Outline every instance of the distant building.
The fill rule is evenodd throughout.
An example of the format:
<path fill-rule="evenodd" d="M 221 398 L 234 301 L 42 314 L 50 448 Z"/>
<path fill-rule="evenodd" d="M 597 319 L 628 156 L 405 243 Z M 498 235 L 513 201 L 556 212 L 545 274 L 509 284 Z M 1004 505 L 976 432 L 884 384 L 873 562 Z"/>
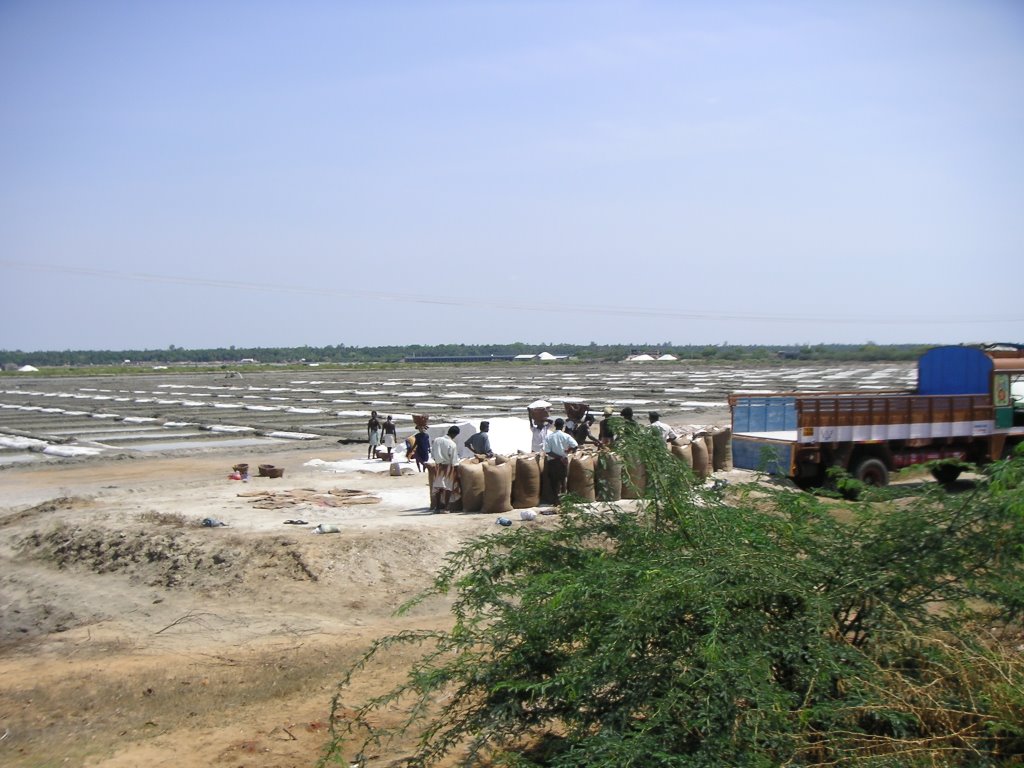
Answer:
<path fill-rule="evenodd" d="M 537 353 L 516 355 L 513 359 L 519 361 L 534 360 L 547 361 L 568 359 L 568 355 L 554 355 L 546 351 L 538 354 Z"/>
<path fill-rule="evenodd" d="M 467 355 L 463 356 L 414 356 L 402 358 L 402 362 L 409 363 L 476 363 L 502 361 L 510 361 L 516 358 L 511 355 Z"/>

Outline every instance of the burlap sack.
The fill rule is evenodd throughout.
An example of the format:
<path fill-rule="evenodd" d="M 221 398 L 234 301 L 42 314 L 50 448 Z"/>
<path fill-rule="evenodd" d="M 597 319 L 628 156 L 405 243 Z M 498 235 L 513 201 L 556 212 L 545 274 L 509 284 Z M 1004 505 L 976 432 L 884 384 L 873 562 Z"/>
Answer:
<path fill-rule="evenodd" d="M 517 509 L 534 508 L 540 504 L 540 490 L 541 478 L 540 465 L 535 455 L 517 457 L 515 464 L 515 470 L 512 487 L 512 506 Z"/>
<path fill-rule="evenodd" d="M 479 512 L 483 509 L 485 489 L 484 465 L 472 460 L 468 460 L 459 464 L 458 469 L 461 483 L 462 503 L 462 509 L 466 512 Z"/>
<path fill-rule="evenodd" d="M 582 455 L 573 455 L 570 460 L 568 468 L 567 487 L 568 492 L 575 494 L 585 501 L 592 502 L 596 500 L 594 476 L 594 460 L 592 456 L 584 454 Z"/>
<path fill-rule="evenodd" d="M 712 459 L 714 451 L 714 443 L 713 438 L 710 432 L 706 432 L 703 436 L 707 451 L 708 461 L 708 474 L 710 474 L 712 470 Z"/>
<path fill-rule="evenodd" d="M 512 471 L 509 463 L 495 465 L 487 464 L 482 465 L 484 482 L 483 512 L 490 514 L 501 514 L 512 510 L 511 496 L 512 482 Z"/>
<path fill-rule="evenodd" d="M 712 431 L 713 450 L 712 457 L 712 466 L 715 471 L 724 470 L 731 470 L 733 466 L 731 440 L 731 427 L 719 427 Z"/>
<path fill-rule="evenodd" d="M 538 463 L 540 470 L 540 504 L 557 504 L 557 495 L 551 484 L 549 476 L 546 467 L 548 460 L 547 455 L 541 452 L 538 456 Z"/>
<path fill-rule="evenodd" d="M 517 460 L 517 456 L 509 456 L 500 454 L 496 454 L 493 458 L 493 464 L 498 465 L 505 464 L 507 463 L 510 467 L 513 484 L 515 481 Z"/>
<path fill-rule="evenodd" d="M 424 427 L 428 426 L 429 419 L 429 415 L 418 414 L 414 414 L 412 417 L 415 427 Z"/>
<path fill-rule="evenodd" d="M 619 501 L 622 497 L 622 466 L 621 459 L 615 454 L 608 451 L 602 451 L 598 454 L 595 464 L 595 494 L 597 499 L 601 501 Z"/>
<path fill-rule="evenodd" d="M 589 404 L 581 402 L 564 402 L 563 404 L 567 417 L 577 422 L 581 422 L 589 409 Z"/>
<path fill-rule="evenodd" d="M 627 499 L 637 499 L 643 497 L 646 487 L 646 468 L 638 462 L 623 466 L 622 491 L 622 498 Z"/>
<path fill-rule="evenodd" d="M 439 493 L 433 486 L 434 480 L 436 476 L 437 465 L 432 462 L 426 465 L 427 471 L 428 489 L 430 496 L 430 508 L 434 510 L 437 506 L 435 501 Z"/>
<path fill-rule="evenodd" d="M 702 437 L 697 437 L 691 445 L 692 453 L 693 469 L 696 476 L 700 478 L 705 478 L 711 473 L 710 464 L 707 444 Z"/>
<path fill-rule="evenodd" d="M 674 457 L 685 463 L 692 470 L 694 465 L 692 451 L 692 447 L 690 443 L 683 444 L 679 443 L 673 443 L 671 447 L 671 451 Z"/>
<path fill-rule="evenodd" d="M 550 412 L 547 407 L 538 407 L 534 408 L 529 408 L 528 410 L 531 422 L 536 425 L 542 425 L 548 417 L 549 419 Z"/>

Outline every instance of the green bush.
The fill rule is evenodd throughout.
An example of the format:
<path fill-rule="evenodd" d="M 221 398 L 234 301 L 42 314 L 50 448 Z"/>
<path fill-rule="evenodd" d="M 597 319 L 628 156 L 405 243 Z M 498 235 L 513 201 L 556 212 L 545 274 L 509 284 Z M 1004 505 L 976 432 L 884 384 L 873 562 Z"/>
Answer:
<path fill-rule="evenodd" d="M 1024 758 L 1024 675 L 1020 654 L 1006 651 L 1006 636 L 1018 630 L 1024 607 L 1020 560 L 1024 549 L 1024 458 L 995 464 L 971 491 L 954 495 L 931 483 L 911 497 L 844 502 L 755 485 L 710 490 L 700 486 L 646 429 L 625 437 L 624 458 L 643 460 L 649 474 L 646 495 L 633 512 L 609 505 L 585 508 L 566 502 L 557 528 L 520 528 L 477 539 L 449 556 L 428 594 L 456 594 L 450 631 L 412 631 L 381 639 L 346 677 L 334 704 L 338 713 L 354 676 L 397 644 L 422 644 L 425 650 L 402 685 L 334 720 L 335 732 L 323 761 L 356 760 L 395 734 L 372 725 L 382 710 L 402 705 L 409 714 L 396 731 L 418 737 L 409 765 L 430 765 L 454 754 L 461 765 L 491 764 L 558 768 L 606 766 L 995 766 L 1017 764 Z"/>

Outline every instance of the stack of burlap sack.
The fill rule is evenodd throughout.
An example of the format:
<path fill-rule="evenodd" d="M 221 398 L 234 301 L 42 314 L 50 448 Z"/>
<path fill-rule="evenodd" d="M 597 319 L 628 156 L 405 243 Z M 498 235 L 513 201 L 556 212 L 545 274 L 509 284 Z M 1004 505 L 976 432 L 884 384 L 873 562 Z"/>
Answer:
<path fill-rule="evenodd" d="M 695 427 L 669 443 L 668 447 L 674 456 L 688 465 L 699 478 L 706 478 L 714 471 L 728 470 L 732 468 L 731 427 Z"/>
<path fill-rule="evenodd" d="M 455 503 L 455 508 L 465 512 L 503 514 L 515 509 L 526 509 L 557 502 L 556 494 L 549 486 L 544 468 L 546 457 L 542 452 L 508 456 L 499 455 L 488 459 L 477 457 L 463 460 L 458 467 L 461 486 L 461 500 Z M 641 464 L 626 466 L 621 457 L 611 451 L 587 446 L 571 455 L 567 470 L 567 490 L 585 501 L 615 501 L 642 497 L 646 486 L 646 470 Z M 687 464 L 698 478 L 706 478 L 714 471 L 732 469 L 731 432 L 730 427 L 698 428 L 666 444 L 672 455 Z M 428 484 L 433 487 L 434 467 L 432 463 L 428 468 Z"/>

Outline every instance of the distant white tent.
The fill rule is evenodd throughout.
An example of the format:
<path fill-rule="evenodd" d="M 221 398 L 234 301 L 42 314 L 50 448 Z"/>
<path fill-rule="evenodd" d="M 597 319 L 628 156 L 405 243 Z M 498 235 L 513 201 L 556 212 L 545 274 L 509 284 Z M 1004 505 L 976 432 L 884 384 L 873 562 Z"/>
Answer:
<path fill-rule="evenodd" d="M 38 372 L 39 369 L 31 365 L 27 364 L 17 369 L 20 372 Z"/>
<path fill-rule="evenodd" d="M 675 356 L 667 353 L 658 357 L 657 360 L 662 361 L 675 361 L 679 359 Z"/>

